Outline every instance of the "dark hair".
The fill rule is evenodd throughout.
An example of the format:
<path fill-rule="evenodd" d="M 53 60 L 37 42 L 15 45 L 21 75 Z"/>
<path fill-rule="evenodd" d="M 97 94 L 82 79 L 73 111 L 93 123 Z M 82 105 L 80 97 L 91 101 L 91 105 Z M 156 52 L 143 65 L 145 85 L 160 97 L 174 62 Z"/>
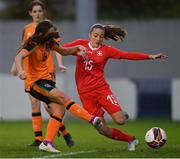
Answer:
<path fill-rule="evenodd" d="M 40 7 L 44 10 L 42 11 L 45 11 L 45 5 L 42 1 L 38 0 L 34 0 L 29 4 L 28 11 L 32 11 L 33 7 L 37 5 L 42 6 Z"/>
<path fill-rule="evenodd" d="M 94 24 L 90 29 L 90 33 L 95 29 L 99 28 L 100 29 L 104 30 L 104 38 L 107 40 L 111 40 L 109 39 L 116 41 L 122 41 L 125 37 L 127 34 L 126 30 L 123 29 L 114 25 L 106 25 L 98 24 Z"/>
<path fill-rule="evenodd" d="M 47 44 L 47 48 L 51 48 L 51 46 L 55 43 L 57 42 L 53 39 L 55 39 L 59 38 L 59 34 L 58 31 L 53 32 L 49 33 L 48 33 L 50 28 L 54 28 L 56 29 L 52 23 L 52 22 L 48 20 L 43 20 L 45 21 L 41 21 L 36 27 L 35 32 L 24 44 L 22 48 L 29 48 L 32 44 L 35 45 L 33 44 L 39 45 L 37 44 L 42 44 L 46 43 Z"/>
<path fill-rule="evenodd" d="M 50 20 L 45 20 L 41 21 L 36 27 L 35 32 L 36 35 L 42 35 L 46 34 L 49 30 L 50 28 L 54 27 L 54 26 Z"/>

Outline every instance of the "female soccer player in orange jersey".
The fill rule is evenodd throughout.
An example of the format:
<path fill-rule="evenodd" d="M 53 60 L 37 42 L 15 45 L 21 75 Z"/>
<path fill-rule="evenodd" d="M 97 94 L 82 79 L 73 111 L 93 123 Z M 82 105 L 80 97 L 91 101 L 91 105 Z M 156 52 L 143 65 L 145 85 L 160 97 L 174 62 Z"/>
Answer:
<path fill-rule="evenodd" d="M 75 74 L 77 89 L 81 100 L 84 107 L 91 115 L 95 115 L 101 117 L 103 122 L 103 128 L 99 130 L 100 134 L 112 139 L 122 141 L 128 142 L 128 151 L 134 151 L 137 144 L 138 144 L 138 140 L 133 136 L 125 133 L 118 129 L 114 128 L 110 128 L 106 123 L 104 117 L 103 119 L 104 113 L 104 109 L 108 113 L 117 124 L 124 124 L 126 119 L 124 112 L 123 113 L 122 108 L 113 94 L 108 84 L 104 78 L 104 69 L 105 65 L 109 59 L 113 59 L 144 60 L 149 60 L 149 59 L 153 60 L 157 59 L 160 60 L 164 60 L 168 57 L 162 53 L 160 53 L 155 55 L 151 55 L 143 53 L 137 52 L 126 52 L 112 47 L 107 45 L 103 44 L 103 39 L 118 41 L 122 41 L 126 35 L 126 31 L 118 27 L 111 25 L 104 26 L 100 24 L 96 24 L 91 27 L 89 35 L 90 40 L 84 40 L 80 39 L 70 43 L 62 45 L 65 47 L 81 45 L 87 48 L 88 54 L 84 57 L 77 57 L 76 68 L 76 74 Z"/>
<path fill-rule="evenodd" d="M 29 6 L 29 14 L 32 18 L 32 22 L 31 23 L 26 25 L 24 28 L 22 40 L 22 45 L 27 39 L 28 41 L 29 37 L 33 35 L 35 31 L 35 29 L 38 23 L 44 19 L 45 9 L 45 4 L 38 0 L 34 0 L 36 1 L 32 1 Z M 39 146 L 43 139 L 42 136 L 42 124 L 41 107 L 41 103 L 40 101 L 29 94 L 29 98 L 31 103 L 32 113 L 32 122 L 33 130 L 35 137 L 35 139 L 31 146 Z M 74 142 L 71 136 L 67 130 L 62 120 L 62 124 L 61 124 L 59 129 L 67 144 L 70 147 L 74 145 Z M 55 64 L 53 59 L 52 54 L 50 54 L 47 60 L 48 69 L 52 79 L 55 80 Z M 62 63 L 62 57 L 60 54 L 56 53 L 56 55 L 60 71 L 63 72 L 67 71 L 66 70 L 66 68 Z M 24 66 L 27 73 L 28 73 L 28 65 L 29 59 L 27 58 L 22 62 L 24 62 Z M 14 64 L 11 70 L 12 74 L 16 75 L 17 71 L 15 66 Z M 49 111 L 50 111 L 45 104 L 44 104 L 47 111 L 50 113 Z M 27 83 L 26 79 L 25 81 L 25 85 Z"/>
<path fill-rule="evenodd" d="M 65 56 L 68 55 L 85 56 L 87 53 L 86 49 L 80 45 L 74 47 L 66 48 L 68 49 L 63 48 L 57 43 L 55 39 L 59 37 L 59 35 L 56 29 L 50 21 L 45 20 L 40 22 L 37 26 L 34 33 L 24 44 L 22 48 L 16 56 L 15 58 L 15 62 L 19 75 L 20 79 L 26 80 L 25 87 L 29 94 L 38 99 L 46 103 L 51 109 L 53 113 L 50 119 L 48 124 L 46 136 L 44 141 L 39 145 L 39 149 L 41 150 L 53 152 L 60 152 L 54 148 L 52 144 L 60 125 L 63 116 L 63 112 L 64 108 L 65 108 L 73 114 L 78 117 L 87 121 L 93 125 L 96 129 L 101 129 L 102 123 L 100 118 L 89 114 L 86 110 L 81 107 L 55 86 L 55 82 L 51 78 L 48 68 L 47 63 L 48 56 L 50 55 L 51 51 L 55 51 Z M 22 62 L 27 56 L 29 61 L 28 64 L 28 73 L 23 69 Z"/>

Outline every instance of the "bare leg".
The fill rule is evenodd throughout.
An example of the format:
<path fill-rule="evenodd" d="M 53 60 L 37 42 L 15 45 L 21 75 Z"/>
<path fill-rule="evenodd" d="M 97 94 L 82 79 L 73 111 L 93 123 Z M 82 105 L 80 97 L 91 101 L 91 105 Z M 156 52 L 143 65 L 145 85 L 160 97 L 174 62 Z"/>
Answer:
<path fill-rule="evenodd" d="M 132 141 L 134 138 L 134 136 L 129 135 L 125 133 L 118 129 L 114 128 L 112 128 L 108 127 L 104 119 L 102 119 L 103 125 L 102 129 L 99 130 L 99 133 L 107 137 L 112 139 L 117 140 L 128 142 Z M 123 112 L 122 111 L 118 111 L 120 112 L 117 112 L 111 115 L 112 119 L 118 124 L 120 124 L 118 125 L 124 124 L 125 120 L 125 117 Z"/>
<path fill-rule="evenodd" d="M 91 122 L 91 120 L 93 116 L 88 113 L 85 109 L 80 106 L 72 100 L 69 97 L 59 90 L 55 88 L 55 89 L 52 90 L 49 94 L 49 99 L 53 102 L 59 104 L 59 106 L 62 105 L 70 112 L 74 115 L 89 122 Z"/>

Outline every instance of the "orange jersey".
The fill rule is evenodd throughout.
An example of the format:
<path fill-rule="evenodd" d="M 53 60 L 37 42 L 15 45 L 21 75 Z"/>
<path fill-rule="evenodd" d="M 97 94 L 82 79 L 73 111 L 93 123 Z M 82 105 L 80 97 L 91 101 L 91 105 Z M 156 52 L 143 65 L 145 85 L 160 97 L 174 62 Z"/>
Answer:
<path fill-rule="evenodd" d="M 37 24 L 35 23 L 29 23 L 31 24 L 27 24 L 24 28 L 22 40 L 22 44 L 24 44 L 25 41 L 29 39 L 29 37 L 30 37 L 34 34 L 35 30 Z M 49 73 L 50 73 L 54 72 L 55 74 L 55 65 L 51 51 L 49 55 L 48 54 L 48 59 L 46 60 L 46 64 L 48 68 Z M 29 61 L 29 57 L 27 57 L 23 60 L 24 68 L 24 69 L 27 74 L 27 76 L 28 76 L 31 69 L 30 70 L 29 65 L 30 67 L 32 66 L 28 64 L 30 63 Z M 28 84 L 29 86 L 29 80 L 25 80 L 25 88 Z"/>
<path fill-rule="evenodd" d="M 31 23 L 29 24 L 24 27 L 22 41 L 22 45 L 23 45 L 25 41 L 29 39 L 29 37 L 33 35 L 35 31 L 36 25 L 35 23 Z M 28 57 L 27 57 L 23 60 L 24 68 L 27 74 L 28 74 Z"/>
<path fill-rule="evenodd" d="M 36 25 L 38 24 L 34 23 L 29 23 L 31 24 L 27 24 L 24 28 L 23 32 L 22 43 L 24 43 L 27 39 L 28 41 L 29 37 L 33 35 L 35 31 Z"/>
<path fill-rule="evenodd" d="M 37 81 L 40 79 L 44 79 L 51 80 L 51 75 L 50 77 L 49 70 L 47 64 L 47 60 L 52 53 L 51 52 L 46 50 L 46 46 L 44 45 L 38 45 L 36 46 L 35 46 L 30 50 L 23 49 L 23 51 L 30 51 L 31 53 L 28 57 L 28 68 L 27 79 L 25 81 L 25 87 L 27 91 L 29 91 L 31 86 Z"/>
<path fill-rule="evenodd" d="M 55 67 L 56 69 L 55 64 L 55 63 L 53 59 L 52 52 L 47 60 L 47 64 L 49 71 L 49 73 L 55 73 L 56 72 Z M 60 42 L 60 38 L 58 38 L 56 39 L 54 40 L 59 43 Z"/>
<path fill-rule="evenodd" d="M 24 28 L 22 40 L 22 45 L 27 39 L 28 41 L 29 37 L 33 35 L 35 31 L 36 25 L 38 24 L 34 23 L 29 23 L 31 24 L 27 24 Z M 49 67 L 49 72 L 55 72 L 55 65 L 52 55 L 50 55 L 47 61 L 48 69 Z M 28 63 L 27 65 L 28 61 L 28 58 L 24 59 L 24 67 L 25 71 L 29 72 L 27 71 L 28 69 Z"/>
<path fill-rule="evenodd" d="M 55 73 L 56 71 L 55 67 L 56 69 L 55 65 L 52 53 L 51 52 L 47 60 L 47 64 L 49 72 L 50 73 Z"/>

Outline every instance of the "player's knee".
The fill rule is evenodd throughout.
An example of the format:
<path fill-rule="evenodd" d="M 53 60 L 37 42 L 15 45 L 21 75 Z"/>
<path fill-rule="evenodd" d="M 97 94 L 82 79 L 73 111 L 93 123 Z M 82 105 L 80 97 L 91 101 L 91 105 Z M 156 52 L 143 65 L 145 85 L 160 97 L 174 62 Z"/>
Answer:
<path fill-rule="evenodd" d="M 32 99 L 34 100 L 31 100 L 31 103 L 32 109 L 38 109 L 40 106 L 40 101 L 36 99 Z"/>
<path fill-rule="evenodd" d="M 69 99 L 64 93 L 61 93 L 57 92 L 59 93 L 54 93 L 52 97 L 53 100 L 57 103 L 64 105 Z"/>
<path fill-rule="evenodd" d="M 125 124 L 125 118 L 117 118 L 119 119 L 115 119 L 115 121 L 118 125 L 122 125 Z"/>

